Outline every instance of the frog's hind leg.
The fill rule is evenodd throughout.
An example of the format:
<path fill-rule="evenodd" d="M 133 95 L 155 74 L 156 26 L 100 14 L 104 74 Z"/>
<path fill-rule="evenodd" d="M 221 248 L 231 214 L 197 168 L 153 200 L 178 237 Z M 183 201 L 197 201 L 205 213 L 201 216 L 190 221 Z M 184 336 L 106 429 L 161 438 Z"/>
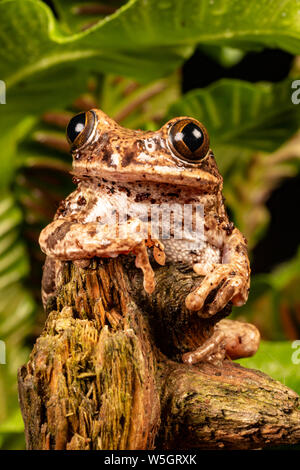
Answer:
<path fill-rule="evenodd" d="M 225 337 L 224 333 L 216 330 L 210 338 L 205 341 L 202 345 L 195 350 L 187 353 L 183 354 L 182 359 L 184 363 L 189 364 L 195 364 L 199 362 L 207 362 L 220 363 L 224 359 L 225 355 L 225 342 L 224 344 Z"/>
<path fill-rule="evenodd" d="M 211 362 L 217 364 L 222 362 L 226 356 L 232 359 L 236 359 L 245 357 L 249 357 L 255 354 L 259 346 L 260 338 L 260 334 L 257 328 L 251 324 L 232 320 L 222 319 L 215 327 L 213 335 L 208 339 L 198 348 L 194 351 L 186 353 L 182 356 L 183 362 L 189 364 L 195 364 L 199 362 Z"/>

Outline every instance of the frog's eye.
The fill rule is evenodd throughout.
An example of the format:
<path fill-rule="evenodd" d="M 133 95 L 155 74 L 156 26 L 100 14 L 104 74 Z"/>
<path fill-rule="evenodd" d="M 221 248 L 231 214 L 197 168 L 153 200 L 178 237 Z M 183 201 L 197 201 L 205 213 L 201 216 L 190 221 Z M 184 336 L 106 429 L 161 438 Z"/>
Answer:
<path fill-rule="evenodd" d="M 93 111 L 88 111 L 74 116 L 69 122 L 66 132 L 67 133 L 67 137 L 72 149 L 78 148 L 85 144 L 91 135 L 93 131 L 95 123 L 95 115 Z"/>
<path fill-rule="evenodd" d="M 198 121 L 190 119 L 183 119 L 176 122 L 171 128 L 169 132 L 169 140 L 176 153 L 180 158 L 195 164 L 205 157 L 209 149 L 209 136 L 204 126 Z"/>

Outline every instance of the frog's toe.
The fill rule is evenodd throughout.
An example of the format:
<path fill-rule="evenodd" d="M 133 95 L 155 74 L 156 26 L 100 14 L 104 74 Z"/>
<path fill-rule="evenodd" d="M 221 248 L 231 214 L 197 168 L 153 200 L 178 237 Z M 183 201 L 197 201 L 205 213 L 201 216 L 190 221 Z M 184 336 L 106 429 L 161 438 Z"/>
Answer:
<path fill-rule="evenodd" d="M 204 299 L 199 295 L 198 296 L 197 292 L 191 292 L 186 298 L 185 302 L 187 309 L 192 311 L 196 311 L 201 309 L 204 303 Z"/>
<path fill-rule="evenodd" d="M 238 277 L 234 277 L 226 280 L 220 287 L 217 291 L 215 296 L 211 303 L 207 303 L 206 313 L 210 316 L 214 315 L 221 310 L 226 307 L 229 302 L 233 303 L 233 299 L 238 299 L 241 305 L 245 303 L 246 299 L 242 292 L 244 280 Z"/>
<path fill-rule="evenodd" d="M 220 266 L 212 272 L 205 276 L 203 280 L 199 286 L 187 296 L 185 301 L 187 309 L 193 311 L 199 311 L 207 304 L 211 303 L 215 297 L 217 291 L 225 281 L 225 280 L 228 275 L 227 270 L 222 266 Z"/>
<path fill-rule="evenodd" d="M 199 315 L 205 317 L 211 316 L 223 309 L 230 301 L 235 305 L 242 305 L 247 301 L 248 291 L 245 279 L 234 271 L 228 266 L 220 266 L 204 278 L 200 286 L 188 295 L 185 302 L 188 310 L 195 311 L 199 311 Z"/>

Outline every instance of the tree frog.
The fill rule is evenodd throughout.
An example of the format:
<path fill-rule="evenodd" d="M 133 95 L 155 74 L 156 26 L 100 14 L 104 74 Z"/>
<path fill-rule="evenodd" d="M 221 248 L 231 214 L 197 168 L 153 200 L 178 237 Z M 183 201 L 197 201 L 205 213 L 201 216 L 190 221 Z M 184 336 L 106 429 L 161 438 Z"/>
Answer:
<path fill-rule="evenodd" d="M 41 233 L 39 241 L 42 251 L 47 255 L 42 282 L 43 300 L 55 292 L 57 273 L 62 262 L 68 260 L 85 260 L 95 257 L 116 257 L 121 254 L 135 256 L 135 265 L 143 271 L 145 291 L 151 296 L 155 288 L 155 278 L 151 263 L 186 265 L 203 279 L 185 299 L 185 308 L 204 317 L 213 316 L 229 303 L 240 307 L 247 301 L 250 283 L 250 271 L 246 239 L 228 218 L 222 193 L 223 179 L 219 172 L 213 152 L 210 148 L 209 135 L 204 125 L 195 119 L 186 116 L 173 118 L 156 131 L 131 130 L 122 127 L 98 108 L 74 116 L 68 124 L 67 135 L 73 159 L 73 176 L 78 188 L 61 203 L 53 220 Z M 259 331 L 251 324 L 222 320 L 215 327 L 215 332 L 209 340 L 196 351 L 184 354 L 183 361 L 191 364 L 213 358 L 216 351 L 221 349 L 232 358 L 253 355 L 257 349 L 259 342 Z M 168 221 L 159 215 L 154 225 L 152 218 L 163 208 L 170 216 Z M 189 230 L 181 229 L 185 222 L 184 214 L 188 214 Z M 195 230 L 199 221 L 201 235 Z M 197 219 L 197 208 L 200 208 L 201 217 Z M 162 232 L 169 232 L 163 237 Z"/>

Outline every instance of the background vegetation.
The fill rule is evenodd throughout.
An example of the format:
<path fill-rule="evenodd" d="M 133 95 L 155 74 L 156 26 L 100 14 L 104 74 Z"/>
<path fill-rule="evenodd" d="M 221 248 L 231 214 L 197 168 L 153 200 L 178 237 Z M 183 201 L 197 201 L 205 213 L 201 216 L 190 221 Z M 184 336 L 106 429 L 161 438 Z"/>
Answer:
<path fill-rule="evenodd" d="M 162 0 L 98 1 L 55 0 L 48 2 L 37 0 L 0 0 L 0 77 L 7 85 L 7 104 L 0 107 L 0 339 L 6 342 L 8 364 L 0 366 L 0 448 L 24 448 L 23 425 L 17 402 L 16 377 L 17 368 L 26 361 L 35 338 L 40 332 L 45 320 L 40 301 L 40 281 L 43 258 L 37 243 L 38 234 L 53 216 L 58 204 L 74 188 L 69 173 L 71 162 L 64 134 L 65 125 L 74 112 L 98 106 L 123 125 L 134 128 L 154 129 L 175 115 L 190 115 L 204 122 L 208 129 L 219 166 L 224 178 L 227 204 L 232 218 L 248 238 L 253 270 L 251 295 L 247 305 L 234 311 L 233 316 L 254 322 L 260 329 L 266 341 L 255 358 L 242 362 L 263 370 L 300 392 L 300 366 L 292 363 L 291 341 L 300 337 L 300 270 L 299 229 L 297 225 L 299 199 L 300 107 L 291 102 L 291 81 L 300 75 L 300 0 Z"/>

